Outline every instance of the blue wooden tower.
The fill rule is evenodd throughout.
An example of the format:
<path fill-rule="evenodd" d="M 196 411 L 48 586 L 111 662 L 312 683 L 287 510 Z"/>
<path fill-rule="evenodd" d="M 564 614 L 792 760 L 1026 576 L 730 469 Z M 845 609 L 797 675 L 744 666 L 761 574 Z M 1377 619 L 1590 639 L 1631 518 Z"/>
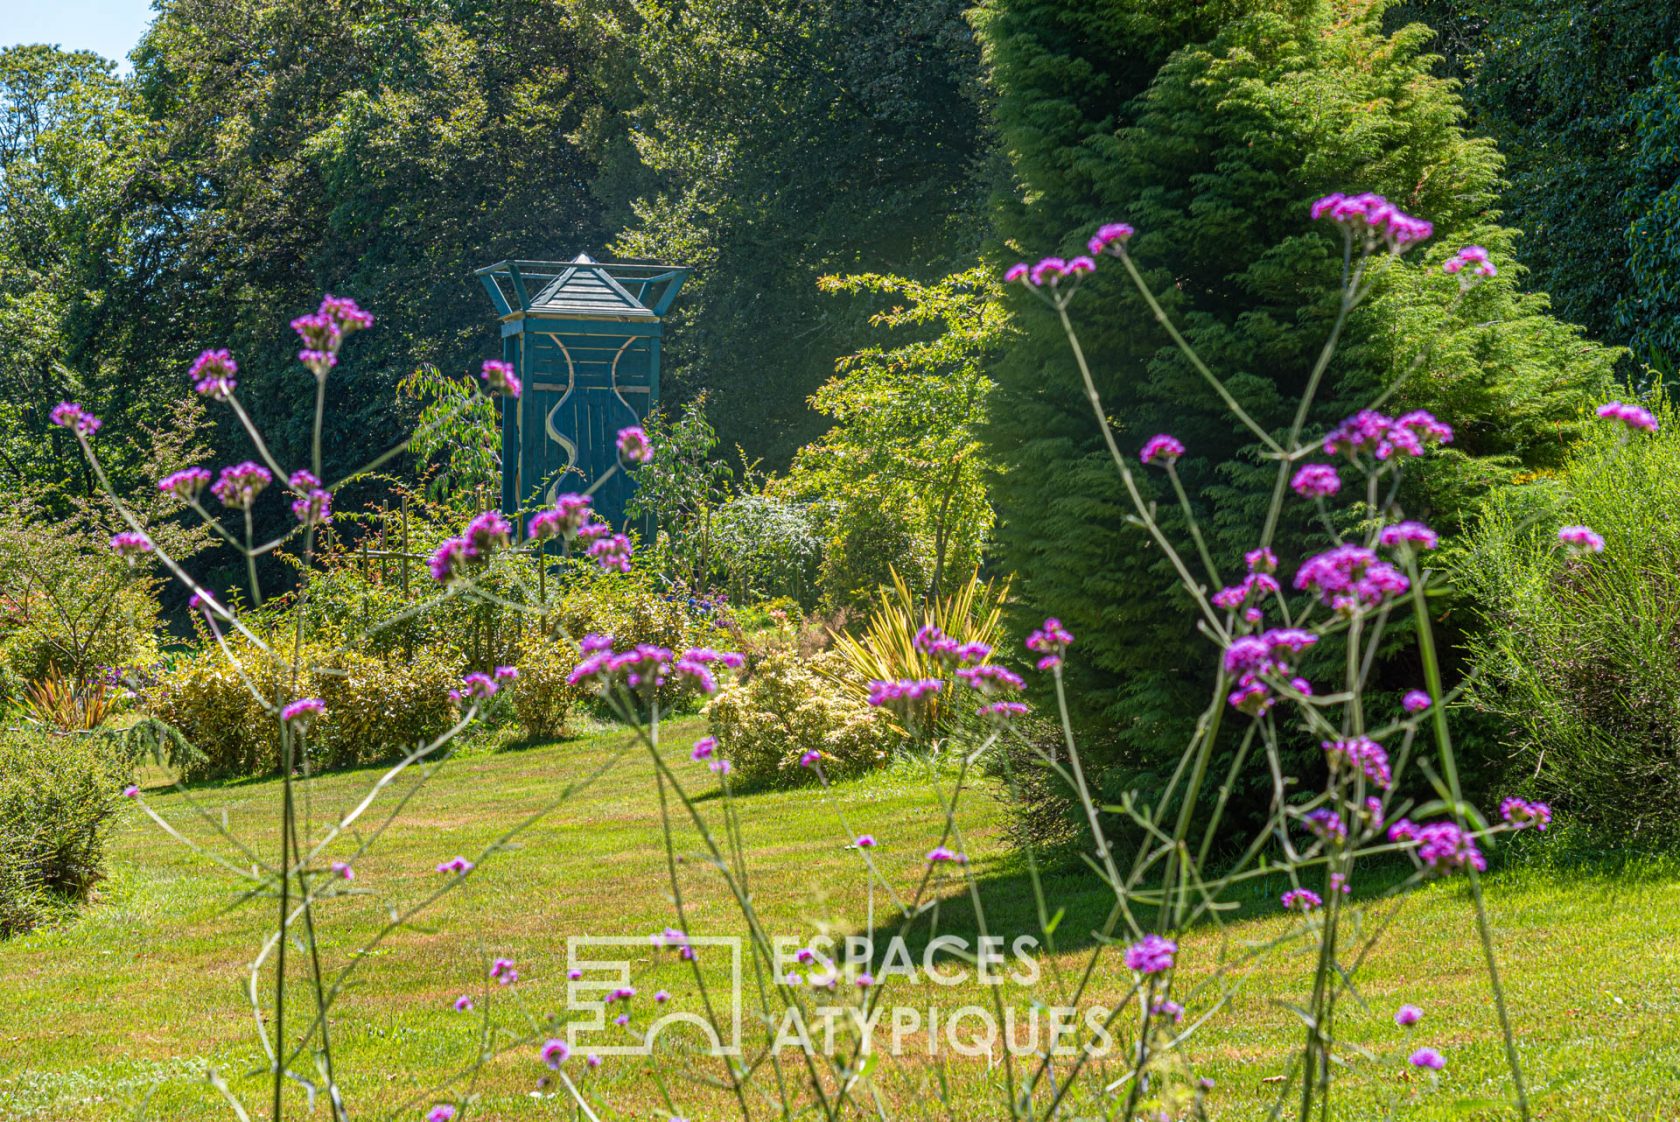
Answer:
<path fill-rule="evenodd" d="M 622 428 L 641 423 L 659 399 L 662 320 L 691 270 L 678 266 L 597 262 L 583 254 L 568 262 L 504 261 L 476 271 L 500 316 L 503 360 L 512 363 L 524 387 L 517 403 L 504 400 L 502 509 L 508 515 L 549 503 L 557 493 L 593 491 L 594 510 L 616 527 L 622 525 L 634 484 L 620 464 L 615 439 Z"/>

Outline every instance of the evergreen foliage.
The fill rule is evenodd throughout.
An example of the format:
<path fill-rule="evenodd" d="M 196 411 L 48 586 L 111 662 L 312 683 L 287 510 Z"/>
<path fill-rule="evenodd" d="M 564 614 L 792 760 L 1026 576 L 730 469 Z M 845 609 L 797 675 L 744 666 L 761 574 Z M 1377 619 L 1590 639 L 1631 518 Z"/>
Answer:
<path fill-rule="evenodd" d="M 1522 293 L 1518 268 L 1454 303 L 1457 287 L 1437 266 L 1463 243 L 1485 244 L 1505 267 L 1514 235 L 1495 221 L 1500 160 L 1491 143 L 1467 137 L 1452 84 L 1431 76 L 1425 27 L 1383 34 L 1375 7 L 1342 3 L 1181 5 L 989 0 L 978 19 L 997 89 L 1002 136 L 1017 178 L 1012 195 L 999 204 L 1000 261 L 1078 251 L 1099 222 L 1125 220 L 1139 229 L 1129 248 L 1176 324 L 1254 418 L 1281 439 L 1334 318 L 1342 261 L 1340 236 L 1309 222 L 1309 201 L 1331 191 L 1375 191 L 1436 224 L 1436 239 L 1407 259 L 1380 267 L 1374 295 L 1351 319 L 1306 434 L 1320 432 L 1413 368 L 1389 407 L 1433 409 L 1458 430 L 1452 453 L 1421 474 L 1406 507 L 1449 532 L 1490 486 L 1561 457 L 1587 394 L 1606 383 L 1614 355 L 1548 315 L 1546 297 Z M 1177 756 L 1181 731 L 1211 697 L 1213 648 L 1185 628 L 1166 562 L 1124 518 L 1125 503 L 1055 319 L 1020 293 L 1015 306 L 1023 339 L 998 365 L 989 439 L 1003 468 L 994 483 L 1002 560 L 1017 576 L 1018 623 L 1058 614 L 1080 639 L 1069 669 L 1081 720 L 1113 736 L 1104 787 L 1149 786 L 1152 770 Z M 1190 449 L 1179 465 L 1218 565 L 1237 575 L 1276 476 L 1109 261 L 1074 301 L 1074 321 L 1095 370 L 1107 412 L 1130 451 L 1158 431 L 1175 433 Z M 1301 554 L 1306 504 L 1278 538 L 1287 573 Z"/>
<path fill-rule="evenodd" d="M 819 4 L 774 0 L 639 0 L 616 26 L 624 67 L 636 91 L 627 134 L 615 148 L 604 128 L 602 189 L 633 211 L 616 247 L 621 254 L 695 265 L 695 280 L 675 310 L 669 355 L 678 390 L 711 389 L 720 438 L 779 468 L 821 428 L 804 401 L 868 332 L 861 315 L 818 293 L 816 283 L 825 274 L 879 271 L 926 277 L 973 260 L 986 161 L 977 45 L 963 18 L 964 0 L 834 0 Z"/>
<path fill-rule="evenodd" d="M 1680 6 L 1643 0 L 1609 0 L 1588 5 L 1560 0 L 1452 0 L 1419 5 L 1417 13 L 1451 38 L 1475 128 L 1494 138 L 1507 161 L 1506 221 L 1524 232 L 1515 249 L 1538 285 L 1553 295 L 1559 315 L 1586 326 L 1593 336 L 1628 345 L 1636 360 L 1656 366 L 1672 377 L 1680 368 L 1680 242 L 1674 233 L 1680 196 L 1680 75 L 1674 55 L 1680 40 Z"/>

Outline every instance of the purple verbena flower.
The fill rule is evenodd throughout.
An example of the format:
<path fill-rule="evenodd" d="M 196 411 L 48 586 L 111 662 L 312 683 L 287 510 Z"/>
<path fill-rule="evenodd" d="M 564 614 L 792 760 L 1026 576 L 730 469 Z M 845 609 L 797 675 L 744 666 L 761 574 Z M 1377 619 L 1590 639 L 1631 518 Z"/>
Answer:
<path fill-rule="evenodd" d="M 1418 1006 L 1410 1004 L 1402 1004 L 1394 1015 L 1394 1020 L 1397 1025 L 1404 1027 L 1409 1027 L 1418 1023 L 1423 1015 L 1422 1011 Z"/>
<path fill-rule="evenodd" d="M 1552 812 L 1547 804 L 1539 802 L 1531 802 L 1515 797 L 1508 797 L 1501 803 L 1500 812 L 1502 819 L 1518 830 L 1533 827 L 1542 832 L 1546 830 L 1552 818 Z"/>
<path fill-rule="evenodd" d="M 1649 410 L 1636 405 L 1613 401 L 1599 407 L 1596 411 L 1597 416 L 1603 419 L 1618 421 L 1623 424 L 1631 431 L 1657 432 L 1659 425 L 1657 419 Z"/>
<path fill-rule="evenodd" d="M 1387 548 L 1396 548 L 1404 545 L 1429 550 L 1437 548 L 1438 536 L 1431 528 L 1419 522 L 1413 521 L 1404 521 L 1383 528 L 1379 535 L 1379 544 Z"/>
<path fill-rule="evenodd" d="M 1385 600 L 1405 593 L 1410 587 L 1408 579 L 1392 566 L 1377 559 L 1374 551 L 1346 543 L 1311 558 L 1300 567 L 1294 582 L 1295 589 L 1316 592 L 1325 604 L 1344 614 L 1353 614 L 1361 610 L 1375 607 Z"/>
<path fill-rule="evenodd" d="M 1304 824 L 1309 831 L 1323 840 L 1331 842 L 1341 842 L 1347 838 L 1347 827 L 1340 814 L 1330 808 L 1320 807 L 1309 812 L 1304 819 Z"/>
<path fill-rule="evenodd" d="M 1043 656 L 1038 663 L 1038 670 L 1048 670 L 1060 665 L 1067 649 L 1073 643 L 1073 637 L 1056 617 L 1046 619 L 1041 627 L 1030 634 L 1025 643 L 1027 648 Z"/>
<path fill-rule="evenodd" d="M 505 361 L 492 359 L 482 362 L 480 377 L 490 388 L 502 395 L 515 399 L 521 397 L 522 385 L 512 364 Z"/>
<path fill-rule="evenodd" d="M 191 467 L 171 473 L 158 482 L 158 489 L 161 493 L 170 494 L 187 501 L 194 500 L 211 481 L 212 475 L 208 470 L 201 467 Z"/>
<path fill-rule="evenodd" d="M 645 431 L 639 426 L 631 426 L 620 430 L 617 435 L 617 445 L 620 456 L 629 463 L 645 464 L 651 462 L 654 457 L 654 451 Z"/>
<path fill-rule="evenodd" d="M 993 696 L 1025 689 L 1025 682 L 1020 676 L 1000 665 L 987 664 L 961 668 L 956 671 L 956 677 L 969 687 L 986 696 Z"/>
<path fill-rule="evenodd" d="M 542 1062 L 551 1069 L 558 1070 L 564 1061 L 569 1058 L 570 1048 L 565 1041 L 557 1038 L 551 1038 L 545 1042 L 539 1052 Z"/>
<path fill-rule="evenodd" d="M 1402 699 L 1402 706 L 1407 712 L 1416 714 L 1428 710 L 1432 704 L 1432 699 L 1427 692 L 1415 689 L 1407 692 Z"/>
<path fill-rule="evenodd" d="M 102 422 L 99 418 L 77 403 L 69 402 L 61 402 L 51 410 L 50 419 L 52 424 L 69 429 L 78 436 L 84 438 L 91 436 L 101 428 Z"/>
<path fill-rule="evenodd" d="M 1094 257 L 1109 251 L 1114 246 L 1116 254 L 1135 233 L 1134 227 L 1125 223 L 1108 223 L 1099 227 L 1088 243 L 1088 249 Z"/>
<path fill-rule="evenodd" d="M 623 534 L 614 534 L 592 542 L 588 547 L 587 553 L 604 570 L 615 570 L 625 573 L 631 572 L 632 547 L 628 537 Z"/>
<path fill-rule="evenodd" d="M 1568 548 L 1569 552 L 1574 556 L 1602 552 L 1605 547 L 1604 538 L 1587 526 L 1576 525 L 1563 527 L 1557 532 L 1558 541 Z"/>
<path fill-rule="evenodd" d="M 440 863 L 436 867 L 436 871 L 442 873 L 450 873 L 463 876 L 471 871 L 475 867 L 473 862 L 461 856 L 456 857 Z"/>
<path fill-rule="evenodd" d="M 1406 214 L 1380 195 L 1365 193 L 1349 196 L 1338 192 L 1317 199 L 1311 206 L 1311 215 L 1314 220 L 1326 217 L 1349 232 L 1351 236 L 1362 239 L 1368 249 L 1385 244 L 1391 253 L 1399 254 L 1432 235 L 1433 228 L 1430 222 Z"/>
<path fill-rule="evenodd" d="M 1498 270 L 1489 258 L 1488 252 L 1483 246 L 1465 246 L 1442 264 L 1442 271 L 1449 275 L 1457 275 L 1462 289 L 1467 289 L 1482 279 L 1489 278 L 1497 275 Z"/>
<path fill-rule="evenodd" d="M 895 702 L 914 702 L 941 689 L 943 684 L 940 679 L 875 680 L 869 683 L 868 703 L 876 707 Z"/>
<path fill-rule="evenodd" d="M 1349 739 L 1321 742 L 1332 772 L 1347 770 L 1362 773 L 1369 781 L 1380 789 L 1387 790 L 1392 782 L 1389 759 L 1385 750 L 1380 744 L 1366 737 L 1357 737 Z"/>
<path fill-rule="evenodd" d="M 330 863 L 330 868 L 333 875 L 345 880 L 351 880 L 355 878 L 354 870 L 348 862 L 338 861 L 334 861 Z"/>
<path fill-rule="evenodd" d="M 223 468 L 211 491 L 226 507 L 248 511 L 261 491 L 272 481 L 272 474 L 264 467 L 250 460 L 239 464 Z"/>
<path fill-rule="evenodd" d="M 1305 464 L 1297 471 L 1291 481 L 1291 488 L 1303 498 L 1323 498 L 1336 494 L 1342 485 L 1339 476 L 1334 467 L 1322 464 Z"/>
<path fill-rule="evenodd" d="M 1430 1047 L 1421 1047 L 1411 1054 L 1408 1062 L 1413 1066 L 1438 1071 L 1445 1067 L 1445 1061 L 1441 1054 L 1435 1049 Z"/>
<path fill-rule="evenodd" d="M 1298 910 L 1304 913 L 1322 906 L 1323 902 L 1321 897 L 1311 890 L 1303 887 L 1299 887 L 1285 892 L 1281 897 L 1282 907 L 1286 910 Z"/>
<path fill-rule="evenodd" d="M 459 1012 L 464 1012 L 472 1010 L 475 1005 L 473 998 L 469 995 L 463 994 L 456 998 L 453 1004 L 453 1008 Z"/>
<path fill-rule="evenodd" d="M 325 709 L 325 702 L 319 698 L 302 698 L 294 701 L 284 707 L 281 713 L 282 720 L 289 723 L 303 719 L 321 716 Z"/>
<path fill-rule="evenodd" d="M 189 369 L 188 374 L 197 393 L 219 401 L 226 401 L 236 387 L 237 364 L 227 349 L 207 349 L 198 356 Z"/>
<path fill-rule="evenodd" d="M 138 532 L 127 531 L 114 534 L 110 540 L 110 547 L 114 553 L 128 562 L 132 567 L 142 555 L 153 551 L 154 545 L 147 535 Z"/>
<path fill-rule="evenodd" d="M 1146 441 L 1139 453 L 1140 461 L 1145 464 L 1153 464 L 1158 462 L 1169 465 L 1173 464 L 1185 454 L 1185 447 L 1179 440 L 1169 434 L 1159 434 Z"/>
<path fill-rule="evenodd" d="M 1145 935 L 1126 950 L 1124 957 L 1126 966 L 1137 973 L 1151 975 L 1162 973 L 1173 967 L 1178 946 L 1176 942 L 1151 933 Z"/>

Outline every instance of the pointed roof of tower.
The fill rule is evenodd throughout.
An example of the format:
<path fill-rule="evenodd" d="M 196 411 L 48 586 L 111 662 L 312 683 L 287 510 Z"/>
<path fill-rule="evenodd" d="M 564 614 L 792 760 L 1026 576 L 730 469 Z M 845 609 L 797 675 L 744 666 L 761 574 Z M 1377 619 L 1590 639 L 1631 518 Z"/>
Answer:
<path fill-rule="evenodd" d="M 535 314 L 645 318 L 655 318 L 655 313 L 637 300 L 601 265 L 585 254 L 580 254 L 532 299 L 529 311 Z"/>

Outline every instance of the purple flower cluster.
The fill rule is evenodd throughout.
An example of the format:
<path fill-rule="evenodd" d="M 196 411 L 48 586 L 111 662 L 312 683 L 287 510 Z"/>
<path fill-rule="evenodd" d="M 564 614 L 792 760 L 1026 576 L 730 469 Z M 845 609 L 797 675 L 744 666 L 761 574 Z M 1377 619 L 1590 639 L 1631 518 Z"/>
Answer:
<path fill-rule="evenodd" d="M 926 624 L 918 632 L 911 642 L 914 648 L 944 665 L 951 666 L 969 665 L 982 662 L 993 653 L 989 645 L 979 642 L 964 643 L 949 636 L 934 624 Z"/>
<path fill-rule="evenodd" d="M 492 389 L 498 393 L 516 399 L 521 396 L 522 385 L 512 364 L 505 361 L 492 359 L 482 362 L 480 377 Z"/>
<path fill-rule="evenodd" d="M 504 986 L 510 985 L 518 980 L 518 973 L 512 960 L 499 957 L 494 959 L 488 976 Z"/>
<path fill-rule="evenodd" d="M 448 695 L 451 702 L 468 705 L 490 700 L 500 689 L 502 684 L 518 679 L 518 670 L 511 666 L 497 666 L 492 676 L 481 672 L 471 672 L 463 676 L 461 687 L 451 690 Z"/>
<path fill-rule="evenodd" d="M 1126 949 L 1124 960 L 1127 968 L 1141 974 L 1150 975 L 1162 973 L 1172 968 L 1178 945 L 1175 941 L 1150 933 Z"/>
<path fill-rule="evenodd" d="M 604 570 L 617 570 L 624 573 L 631 572 L 632 546 L 627 536 L 623 534 L 612 534 L 608 536 L 599 536 L 588 545 L 587 553 Z"/>
<path fill-rule="evenodd" d="M 1409 1063 L 1413 1066 L 1438 1071 L 1445 1067 L 1445 1060 L 1437 1050 L 1431 1047 L 1422 1047 L 1413 1052 L 1409 1058 Z"/>
<path fill-rule="evenodd" d="M 1361 773 L 1378 788 L 1385 790 L 1390 788 L 1392 781 L 1389 759 L 1385 749 L 1374 740 L 1362 736 L 1349 739 L 1322 742 L 1322 746 L 1332 771 L 1347 770 Z"/>
<path fill-rule="evenodd" d="M 718 683 L 712 668 L 713 664 L 731 669 L 739 669 L 744 663 L 743 655 L 733 652 L 719 652 L 710 648 L 702 647 L 687 650 L 674 661 L 673 670 L 680 677 L 688 679 L 702 694 L 711 695 L 718 689 Z"/>
<path fill-rule="evenodd" d="M 114 553 L 125 560 L 131 565 L 135 564 L 142 555 L 153 550 L 153 543 L 144 533 L 126 531 L 114 534 L 110 540 L 110 546 Z"/>
<path fill-rule="evenodd" d="M 322 715 L 325 710 L 325 702 L 319 698 L 302 698 L 294 701 L 283 708 L 281 715 L 283 721 L 289 723 Z"/>
<path fill-rule="evenodd" d="M 1350 614 L 1379 605 L 1386 599 L 1404 594 L 1410 587 L 1408 579 L 1392 566 L 1378 559 L 1374 551 L 1346 543 L 1311 558 L 1300 567 L 1294 581 L 1295 589 L 1315 592 L 1325 604 L 1342 613 Z"/>
<path fill-rule="evenodd" d="M 1424 691 L 1414 689 L 1406 693 L 1402 699 L 1402 706 L 1407 712 L 1415 714 L 1423 712 L 1429 709 L 1433 703 L 1429 694 Z"/>
<path fill-rule="evenodd" d="M 1439 535 L 1425 524 L 1414 521 L 1403 521 L 1383 528 L 1379 535 L 1379 544 L 1386 548 L 1413 547 L 1429 550 L 1437 548 Z"/>
<path fill-rule="evenodd" d="M 538 512 L 531 518 L 528 528 L 528 534 L 533 540 L 542 541 L 558 538 L 570 541 L 578 537 L 583 528 L 590 523 L 592 499 L 586 495 L 567 493 L 558 496 L 553 508 Z"/>
<path fill-rule="evenodd" d="M 695 956 L 695 951 L 686 933 L 680 930 L 668 927 L 661 932 L 651 937 L 653 944 L 657 947 L 676 950 L 678 957 L 685 961 L 692 961 Z"/>
<path fill-rule="evenodd" d="M 1449 275 L 1458 275 L 1462 286 L 1467 287 L 1475 282 L 1476 278 L 1490 278 L 1497 275 L 1498 270 L 1490 260 L 1488 251 L 1484 247 L 1472 245 L 1462 248 L 1442 264 L 1442 271 Z"/>
<path fill-rule="evenodd" d="M 1410 1004 L 1402 1004 L 1394 1015 L 1394 1020 L 1397 1025 L 1403 1027 L 1409 1027 L 1418 1023 L 1423 1015 L 1422 1010 L 1417 1006 Z"/>
<path fill-rule="evenodd" d="M 1051 256 L 1042 259 L 1029 267 L 1024 261 L 1011 266 L 1004 274 L 1005 281 L 1011 283 L 1022 281 L 1035 288 L 1047 285 L 1054 287 L 1067 278 L 1076 278 L 1093 272 L 1096 266 L 1093 257 L 1080 256 L 1069 259 Z"/>
<path fill-rule="evenodd" d="M 551 1038 L 545 1042 L 539 1051 L 539 1056 L 543 1063 L 551 1069 L 556 1070 L 570 1057 L 570 1047 L 565 1041 L 557 1038 Z"/>
<path fill-rule="evenodd" d="M 1306 912 L 1322 906 L 1323 900 L 1317 893 L 1309 889 L 1303 887 L 1286 891 L 1281 898 L 1281 904 L 1285 910 L 1297 910 Z"/>
<path fill-rule="evenodd" d="M 940 690 L 943 684 L 940 679 L 923 679 L 875 680 L 869 683 L 868 704 L 878 707 L 895 703 L 913 703 Z"/>
<path fill-rule="evenodd" d="M 1305 825 L 1309 832 L 1326 841 L 1338 843 L 1346 839 L 1348 833 L 1346 824 L 1339 813 L 1329 808 L 1321 807 L 1307 813 L 1304 818 Z"/>
<path fill-rule="evenodd" d="M 1362 410 L 1345 420 L 1324 438 L 1323 447 L 1327 455 L 1346 454 L 1351 460 L 1367 450 L 1377 461 L 1386 461 L 1398 452 L 1413 457 L 1422 456 L 1428 443 L 1447 444 L 1453 440 L 1453 429 L 1424 410 L 1416 410 L 1393 419 L 1375 410 Z"/>
<path fill-rule="evenodd" d="M 1182 1022 L 1185 1010 L 1181 1004 L 1170 999 L 1162 998 L 1153 1002 L 1150 1009 L 1151 1015 L 1170 1021 L 1176 1025 Z"/>
<path fill-rule="evenodd" d="M 261 492 L 272 480 L 272 475 L 267 469 L 251 460 L 239 464 L 223 468 L 211 491 L 224 505 L 232 509 L 248 510 Z"/>
<path fill-rule="evenodd" d="M 942 845 L 929 851 L 925 860 L 930 864 L 952 863 L 958 865 L 967 865 L 967 856 Z"/>
<path fill-rule="evenodd" d="M 1605 547 L 1604 539 L 1589 527 L 1580 525 L 1562 527 L 1558 532 L 1558 541 L 1569 549 L 1571 553 L 1578 556 L 1587 553 L 1601 553 Z"/>
<path fill-rule="evenodd" d="M 338 352 L 345 337 L 354 331 L 371 327 L 374 321 L 372 315 L 360 309 L 352 299 L 335 297 L 327 293 L 315 313 L 298 317 L 290 323 L 304 345 L 298 353 L 298 359 L 320 378 L 336 365 Z"/>
<path fill-rule="evenodd" d="M 201 467 L 191 467 L 171 473 L 158 482 L 157 487 L 161 493 L 174 495 L 185 501 L 193 501 L 211 483 L 212 475 L 208 470 Z"/>
<path fill-rule="evenodd" d="M 1275 700 L 1267 679 L 1287 678 L 1298 656 L 1318 642 L 1318 637 L 1311 632 L 1293 628 L 1281 628 L 1237 638 L 1226 648 L 1223 661 L 1226 672 L 1237 679 L 1237 688 L 1226 698 L 1231 706 L 1256 717 L 1269 709 Z M 1301 678 L 1292 678 L 1289 683 L 1299 693 L 1311 695 L 1311 685 Z M 1250 578 L 1259 577 L 1270 580 L 1266 574 L 1252 574 Z"/>
<path fill-rule="evenodd" d="M 617 446 L 619 454 L 626 462 L 640 464 L 650 463 L 654 457 L 654 451 L 645 431 L 639 426 L 631 426 L 620 430 L 617 435 Z"/>
<path fill-rule="evenodd" d="M 98 431 L 102 425 L 102 420 L 75 402 L 61 402 L 51 410 L 50 419 L 52 424 L 69 429 L 81 438 L 89 437 Z"/>
<path fill-rule="evenodd" d="M 1408 215 L 1379 195 L 1368 193 L 1349 196 L 1338 192 L 1320 198 L 1312 204 L 1311 216 L 1315 221 L 1326 216 L 1351 233 L 1363 233 L 1369 243 L 1385 243 L 1392 253 L 1401 253 L 1415 244 L 1429 238 L 1433 232 L 1432 224 L 1425 220 Z"/>
<path fill-rule="evenodd" d="M 1322 464 L 1308 464 L 1303 466 L 1296 472 L 1291 481 L 1291 488 L 1302 498 L 1326 498 L 1340 491 L 1341 481 L 1334 467 Z"/>
<path fill-rule="evenodd" d="M 955 676 L 966 685 L 987 697 L 1010 694 L 1025 689 L 1025 682 L 1020 676 L 1007 668 L 995 663 L 959 668 Z"/>
<path fill-rule="evenodd" d="M 1442 873 L 1458 872 L 1468 866 L 1480 871 L 1486 871 L 1486 861 L 1472 837 L 1453 822 L 1445 820 L 1419 825 L 1402 818 L 1389 829 L 1388 837 L 1391 842 L 1411 842 L 1415 844 L 1417 857 L 1431 870 Z"/>
<path fill-rule="evenodd" d="M 1024 703 L 1018 701 L 998 700 L 981 705 L 976 711 L 977 715 L 1005 720 L 1009 718 L 1024 716 L 1029 712 L 1029 707 Z"/>
<path fill-rule="evenodd" d="M 1088 243 L 1089 251 L 1093 258 L 1110 251 L 1111 247 L 1123 247 L 1135 233 L 1134 227 L 1125 223 L 1108 223 L 1099 227 Z"/>
<path fill-rule="evenodd" d="M 237 385 L 236 377 L 238 365 L 227 349 L 209 349 L 202 352 L 189 368 L 188 375 L 196 392 L 219 401 L 226 401 Z"/>
<path fill-rule="evenodd" d="M 611 636 L 591 634 L 585 637 L 579 645 L 583 657 L 568 676 L 569 685 L 591 684 L 603 689 L 620 680 L 629 689 L 658 688 L 671 680 L 673 674 L 685 679 L 708 694 L 718 688 L 712 667 L 738 668 L 745 663 L 740 653 L 718 652 L 709 648 L 692 648 L 675 657 L 669 649 L 651 644 L 640 644 L 624 652 L 614 652 Z M 695 760 L 706 758 L 717 743 L 707 737 L 696 745 Z"/>
<path fill-rule="evenodd" d="M 1515 797 L 1508 797 L 1501 803 L 1500 812 L 1502 819 L 1518 830 L 1533 827 L 1543 832 L 1547 829 L 1552 817 L 1552 811 L 1547 804 L 1539 802 L 1531 802 Z"/>
<path fill-rule="evenodd" d="M 473 862 L 461 856 L 457 856 L 436 865 L 436 871 L 440 873 L 446 873 L 463 876 L 471 871 L 475 866 Z"/>
<path fill-rule="evenodd" d="M 1250 605 L 1245 617 L 1252 623 L 1258 623 L 1263 615 L 1255 605 L 1267 596 L 1278 593 L 1280 588 L 1273 574 L 1277 567 L 1277 559 L 1270 548 L 1262 547 L 1245 554 L 1248 574 L 1241 583 L 1222 589 L 1212 597 L 1212 602 L 1220 608 L 1233 611 L 1246 605 Z"/>
<path fill-rule="evenodd" d="M 1596 412 L 1597 416 L 1603 419 L 1618 421 L 1623 424 L 1630 430 L 1656 432 L 1659 426 L 1656 418 L 1649 410 L 1636 405 L 1613 401 L 1599 407 Z"/>
<path fill-rule="evenodd" d="M 1185 446 L 1176 438 L 1167 434 L 1159 434 L 1146 441 L 1139 453 L 1140 461 L 1145 464 L 1163 463 L 1170 466 L 1185 454 Z"/>
<path fill-rule="evenodd" d="M 298 496 L 291 505 L 292 512 L 302 526 L 313 526 L 325 524 L 331 521 L 331 493 L 321 488 L 319 480 L 310 472 L 300 469 L 292 474 L 288 481 L 289 485 Z"/>
<path fill-rule="evenodd" d="M 441 583 L 463 576 L 470 567 L 488 562 L 493 551 L 507 546 L 511 540 L 512 527 L 505 517 L 497 511 L 485 511 L 474 517 L 460 536 L 445 540 L 434 552 L 429 561 L 429 569 L 434 579 Z"/>
<path fill-rule="evenodd" d="M 1056 617 L 1046 619 L 1041 627 L 1030 634 L 1025 643 L 1028 649 L 1040 655 L 1037 667 L 1040 671 L 1050 670 L 1061 665 L 1067 649 L 1073 642 L 1073 636 Z"/>

